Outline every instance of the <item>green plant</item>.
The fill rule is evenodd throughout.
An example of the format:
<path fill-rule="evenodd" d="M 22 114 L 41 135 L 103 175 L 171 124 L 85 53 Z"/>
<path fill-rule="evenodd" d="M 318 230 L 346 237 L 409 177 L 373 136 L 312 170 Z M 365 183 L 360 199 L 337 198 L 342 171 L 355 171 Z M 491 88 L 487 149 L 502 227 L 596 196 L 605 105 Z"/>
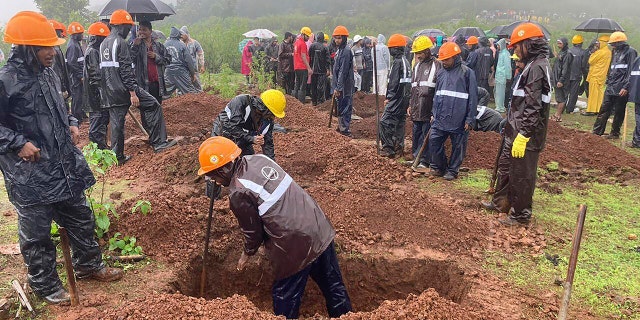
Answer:
<path fill-rule="evenodd" d="M 221 68 L 221 71 L 219 75 L 219 80 L 216 86 L 219 91 L 221 96 L 227 99 L 233 98 L 236 94 L 238 87 L 236 83 L 233 80 L 234 71 L 230 68 L 228 64 L 224 63 Z"/>
<path fill-rule="evenodd" d="M 117 159 L 115 153 L 110 150 L 103 150 L 97 147 L 97 144 L 92 142 L 83 148 L 83 154 L 93 172 L 97 177 L 97 179 L 101 186 L 100 195 L 99 199 L 94 198 L 95 185 L 90 188 L 86 191 L 87 198 L 95 217 L 96 226 L 95 231 L 98 238 L 102 238 L 109 229 L 111 223 L 108 215 L 112 215 L 118 219 L 119 216 L 113 203 L 104 201 L 104 191 L 109 172 L 113 166 L 117 164 Z"/>
<path fill-rule="evenodd" d="M 139 210 L 145 216 L 152 212 L 151 204 L 149 201 L 145 200 L 138 200 L 134 206 L 132 208 L 131 212 L 134 213 Z"/>
<path fill-rule="evenodd" d="M 143 253 L 142 246 L 136 245 L 137 239 L 132 236 L 125 236 L 121 239 L 122 234 L 120 232 L 116 232 L 113 237 L 110 238 L 108 242 L 109 244 L 109 250 L 115 252 L 120 251 L 120 255 L 140 255 Z"/>

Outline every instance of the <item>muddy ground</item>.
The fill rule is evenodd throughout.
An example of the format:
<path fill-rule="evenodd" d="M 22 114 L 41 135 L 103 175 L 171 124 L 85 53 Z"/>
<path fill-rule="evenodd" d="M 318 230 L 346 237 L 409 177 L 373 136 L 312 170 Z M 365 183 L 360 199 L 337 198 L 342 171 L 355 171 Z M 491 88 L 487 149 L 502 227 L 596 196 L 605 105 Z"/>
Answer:
<path fill-rule="evenodd" d="M 523 318 L 554 319 L 558 305 L 558 291 L 552 288 L 545 292 L 523 292 L 482 271 L 483 254 L 487 249 L 540 254 L 546 246 L 545 234 L 536 224 L 528 228 L 502 228 L 476 205 L 478 195 L 466 195 L 456 191 L 436 193 L 426 191 L 420 186 L 431 181 L 409 171 L 395 160 L 378 157 L 375 150 L 375 100 L 371 95 L 355 98 L 356 113 L 365 119 L 352 123 L 356 139 L 351 140 L 336 133 L 334 128 L 328 128 L 328 104 L 312 108 L 288 96 L 287 117 L 280 121 L 290 132 L 275 135 L 277 162 L 315 198 L 332 222 L 337 232 L 336 243 L 343 272 L 355 311 L 344 319 L 519 319 Z M 198 94 L 169 99 L 163 105 L 169 134 L 179 140 L 179 145 L 162 153 L 154 154 L 132 121 L 127 120 L 126 153 L 134 156 L 131 161 L 113 171 L 111 178 L 132 180 L 132 188 L 141 194 L 138 198 L 152 201 L 151 215 L 123 214 L 111 230 L 137 236 L 138 242 L 156 263 L 142 269 L 128 272 L 119 284 L 109 285 L 81 282 L 83 308 L 50 307 L 51 315 L 63 319 L 200 319 L 272 319 L 269 264 L 265 257 L 254 258 L 244 272 L 235 271 L 235 264 L 241 253 L 242 238 L 226 198 L 216 202 L 205 296 L 198 299 L 204 234 L 208 203 L 201 180 L 197 179 L 197 147 L 209 135 L 213 118 L 223 109 L 227 101 L 214 95 Z M 584 174 L 603 180 L 612 175 L 624 182 L 640 169 L 640 160 L 611 145 L 603 139 L 551 123 L 547 148 L 541 155 L 542 165 L 557 161 L 559 167 L 543 184 L 564 175 L 579 184 Z M 473 169 L 490 169 L 500 140 L 498 134 L 473 132 L 470 138 L 465 165 Z M 303 317 L 326 318 L 323 300 L 316 286 L 310 280 L 301 311 Z M 574 318 L 588 319 L 593 317 L 586 311 L 572 310 Z M 134 199 L 121 204 L 120 212 L 129 212 Z"/>

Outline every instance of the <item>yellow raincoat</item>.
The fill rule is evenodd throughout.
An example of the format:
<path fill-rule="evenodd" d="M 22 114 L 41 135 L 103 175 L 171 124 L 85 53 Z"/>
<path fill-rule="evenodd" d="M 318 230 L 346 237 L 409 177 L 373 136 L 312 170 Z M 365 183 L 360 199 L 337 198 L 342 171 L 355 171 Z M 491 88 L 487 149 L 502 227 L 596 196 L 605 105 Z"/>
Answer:
<path fill-rule="evenodd" d="M 598 38 L 601 47 L 590 56 L 588 61 L 589 65 L 589 72 L 586 80 L 589 84 L 589 92 L 588 103 L 586 112 L 598 113 L 603 101 L 605 89 L 605 84 L 612 56 L 612 52 L 607 45 L 609 38 L 606 34 Z"/>

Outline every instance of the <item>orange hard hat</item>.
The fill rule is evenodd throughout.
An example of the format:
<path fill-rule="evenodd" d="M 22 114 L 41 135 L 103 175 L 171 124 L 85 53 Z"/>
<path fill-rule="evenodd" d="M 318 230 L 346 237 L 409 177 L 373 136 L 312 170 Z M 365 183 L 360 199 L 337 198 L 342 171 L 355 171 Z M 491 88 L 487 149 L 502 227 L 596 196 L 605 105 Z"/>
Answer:
<path fill-rule="evenodd" d="M 110 35 L 110 31 L 107 25 L 101 22 L 96 22 L 89 26 L 88 31 L 89 34 L 95 36 L 102 36 L 106 37 Z"/>
<path fill-rule="evenodd" d="M 125 24 L 134 25 L 134 23 L 133 19 L 129 13 L 125 10 L 121 9 L 118 9 L 112 13 L 110 20 L 110 24 L 115 25 L 121 25 Z"/>
<path fill-rule="evenodd" d="M 62 44 L 66 41 L 58 37 L 55 30 L 44 15 L 31 11 L 22 11 L 13 16 L 5 26 L 4 42 L 16 45 L 24 45 L 50 47 L 57 46 Z"/>
<path fill-rule="evenodd" d="M 445 42 L 441 47 L 438 53 L 438 60 L 442 61 L 448 59 L 457 55 L 461 53 L 461 50 L 459 46 L 454 42 Z"/>
<path fill-rule="evenodd" d="M 407 41 L 406 37 L 400 34 L 394 34 L 390 36 L 387 47 L 388 46 L 389 48 L 396 47 L 404 47 L 407 45 Z"/>
<path fill-rule="evenodd" d="M 234 142 L 227 138 L 220 136 L 216 136 L 207 139 L 199 146 L 199 159 L 200 167 L 198 171 L 198 175 L 202 175 L 219 168 L 239 157 L 242 151 Z"/>
<path fill-rule="evenodd" d="M 69 24 L 67 29 L 69 34 L 73 34 L 84 33 L 84 28 L 80 23 L 76 22 L 73 22 Z"/>
<path fill-rule="evenodd" d="M 474 36 L 470 36 L 467 40 L 466 44 L 469 45 L 474 45 L 479 43 L 479 41 L 478 37 Z"/>
<path fill-rule="evenodd" d="M 349 36 L 349 32 L 347 28 L 341 25 L 339 25 L 334 29 L 332 37 L 333 36 Z"/>
<path fill-rule="evenodd" d="M 60 30 L 63 37 L 66 37 L 66 28 L 64 24 L 56 20 L 50 19 L 49 22 L 54 28 L 56 30 Z"/>
<path fill-rule="evenodd" d="M 513 31 L 511 35 L 510 41 L 509 48 L 513 48 L 515 44 L 527 39 L 540 37 L 544 37 L 544 34 L 540 27 L 532 23 L 528 22 L 527 23 L 523 23 L 517 26 Z"/>

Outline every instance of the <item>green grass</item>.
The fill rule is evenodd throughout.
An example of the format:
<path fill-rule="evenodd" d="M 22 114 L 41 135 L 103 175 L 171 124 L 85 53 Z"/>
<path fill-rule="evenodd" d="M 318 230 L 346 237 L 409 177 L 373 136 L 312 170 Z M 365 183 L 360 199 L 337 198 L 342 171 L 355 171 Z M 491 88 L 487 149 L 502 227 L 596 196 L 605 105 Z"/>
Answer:
<path fill-rule="evenodd" d="M 561 259 L 559 266 L 555 267 L 542 255 L 518 254 L 510 255 L 499 252 L 486 252 L 486 268 L 507 279 L 527 291 L 539 289 L 546 290 L 554 290 L 561 294 L 561 288 L 553 285 L 555 277 L 565 278 L 572 244 L 571 240 L 575 227 L 579 204 L 586 204 L 588 208 L 573 288 L 572 305 L 588 309 L 602 317 L 619 317 L 640 320 L 640 279 L 637 275 L 640 268 L 640 253 L 633 251 L 640 243 L 626 239 L 628 234 L 640 234 L 640 198 L 636 197 L 638 185 L 623 186 L 593 183 L 579 190 L 564 185 L 562 194 L 551 194 L 537 188 L 534 197 L 534 217 L 540 227 L 545 230 L 547 242 L 546 253 L 559 255 Z M 475 194 L 481 193 L 488 185 L 488 171 L 476 171 L 455 183 L 457 188 Z M 553 241 L 560 238 L 565 241 Z"/>

